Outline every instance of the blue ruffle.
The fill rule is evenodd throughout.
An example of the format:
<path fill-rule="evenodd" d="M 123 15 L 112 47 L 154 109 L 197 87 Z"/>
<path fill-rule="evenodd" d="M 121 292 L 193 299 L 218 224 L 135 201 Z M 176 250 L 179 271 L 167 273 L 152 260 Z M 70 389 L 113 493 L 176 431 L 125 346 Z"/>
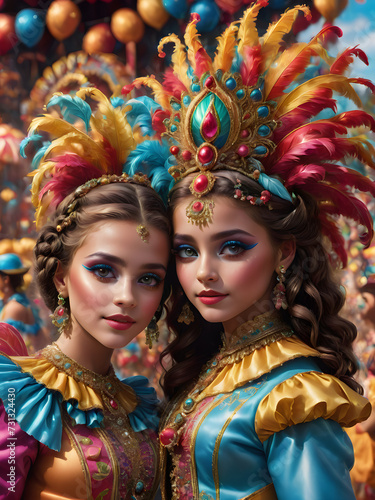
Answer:
<path fill-rule="evenodd" d="M 128 415 L 132 427 L 135 432 L 139 432 L 150 428 L 154 430 L 158 430 L 159 420 L 158 411 L 159 401 L 155 389 L 149 386 L 149 382 L 147 378 L 143 376 L 132 376 L 134 377 L 129 377 L 122 380 L 123 383 L 131 387 L 136 393 L 139 403 L 135 410 Z"/>
<path fill-rule="evenodd" d="M 22 430 L 55 451 L 61 451 L 62 425 L 61 405 L 65 406 L 69 415 L 75 420 L 76 424 L 83 424 L 89 427 L 99 427 L 104 415 L 100 409 L 94 409 L 87 411 L 78 409 L 76 400 L 63 402 L 62 396 L 58 391 L 47 389 L 44 385 L 37 382 L 30 374 L 22 372 L 21 368 L 8 358 L 0 354 L 0 398 L 3 402 L 5 409 L 14 409 L 16 419 Z M 11 398 L 14 393 L 14 399 Z"/>

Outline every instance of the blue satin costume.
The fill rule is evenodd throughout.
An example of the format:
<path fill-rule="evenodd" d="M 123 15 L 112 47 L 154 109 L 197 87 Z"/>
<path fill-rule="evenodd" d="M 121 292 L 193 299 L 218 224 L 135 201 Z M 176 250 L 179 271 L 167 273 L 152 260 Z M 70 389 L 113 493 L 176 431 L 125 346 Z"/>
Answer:
<path fill-rule="evenodd" d="M 318 361 L 320 354 L 293 336 L 276 339 L 266 339 L 255 348 L 247 343 L 224 368 L 220 370 L 205 390 L 201 400 L 187 417 L 187 422 L 180 439 L 168 458 L 166 449 L 162 454 L 163 477 L 162 488 L 164 499 L 225 500 L 254 499 L 266 500 L 355 500 L 349 473 L 354 461 L 351 442 L 341 426 L 350 426 L 368 417 L 371 411 L 370 403 L 338 379 L 321 371 Z M 166 428 L 174 420 L 183 398 L 179 400 L 167 417 Z M 169 477 L 172 477 L 172 488 L 168 486 Z"/>

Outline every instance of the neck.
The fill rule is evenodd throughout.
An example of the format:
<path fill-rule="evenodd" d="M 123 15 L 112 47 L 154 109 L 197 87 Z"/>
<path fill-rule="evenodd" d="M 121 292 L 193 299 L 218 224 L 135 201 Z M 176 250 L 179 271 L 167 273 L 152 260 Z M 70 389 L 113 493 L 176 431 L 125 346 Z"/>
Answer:
<path fill-rule="evenodd" d="M 103 375 L 107 374 L 111 364 L 111 357 L 114 350 L 104 346 L 95 339 L 87 332 L 75 332 L 74 327 L 72 332 L 69 336 L 63 333 L 56 342 L 58 346 L 64 354 L 72 359 L 85 368 L 96 373 Z"/>

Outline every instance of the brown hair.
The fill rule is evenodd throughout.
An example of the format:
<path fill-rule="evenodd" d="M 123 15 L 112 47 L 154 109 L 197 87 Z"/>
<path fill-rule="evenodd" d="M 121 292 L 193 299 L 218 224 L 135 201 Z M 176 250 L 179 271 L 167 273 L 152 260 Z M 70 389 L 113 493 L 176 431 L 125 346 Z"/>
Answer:
<path fill-rule="evenodd" d="M 5 276 L 9 278 L 9 283 L 13 290 L 15 291 L 22 290 L 25 284 L 24 281 L 24 275 L 22 274 L 8 274 L 2 271 L 0 271 L 0 275 Z"/>
<path fill-rule="evenodd" d="M 286 274 L 286 294 L 288 309 L 282 313 L 296 335 L 307 344 L 320 352 L 323 371 L 334 375 L 345 382 L 359 393 L 363 392 L 362 388 L 353 378 L 358 366 L 351 346 L 356 336 L 356 327 L 350 322 L 338 315 L 344 304 L 344 294 L 339 284 L 334 278 L 331 256 L 327 249 L 321 230 L 318 207 L 314 199 L 305 193 L 294 192 L 294 203 L 275 196 L 271 197 L 270 203 L 273 209 L 269 210 L 267 206 L 252 206 L 250 203 L 234 199 L 234 186 L 239 178 L 244 190 L 254 196 L 259 197 L 264 188 L 258 183 L 236 172 L 224 171 L 217 171 L 215 184 L 209 196 L 224 196 L 230 198 L 244 210 L 248 210 L 253 220 L 267 229 L 271 241 L 277 246 L 283 241 L 294 239 L 296 244 L 296 255 Z M 167 323 L 176 337 L 162 354 L 162 359 L 169 355 L 175 364 L 164 374 L 163 386 L 166 393 L 171 396 L 198 375 L 202 367 L 219 348 L 221 344 L 220 335 L 221 325 L 211 324 L 204 320 L 197 310 L 192 307 L 196 320 L 188 326 L 176 322 L 182 307 L 187 299 L 174 276 L 174 293 L 168 307 Z M 174 209 L 184 198 L 191 197 L 189 186 L 192 180 L 187 178 L 176 185 L 170 195 L 170 210 L 172 215 Z"/>
<path fill-rule="evenodd" d="M 131 221 L 158 229 L 170 237 L 170 225 L 165 206 L 156 192 L 148 187 L 132 183 L 114 183 L 95 188 L 78 200 L 76 208 L 76 216 L 71 225 L 59 233 L 56 228 L 65 219 L 67 208 L 73 196 L 68 197 L 59 205 L 47 224 L 41 230 L 34 249 L 36 281 L 43 299 L 50 310 L 54 311 L 58 304 L 57 291 L 53 280 L 59 261 L 64 269 L 68 269 L 76 252 L 93 226 L 109 220 L 122 220 Z M 163 295 L 163 302 L 169 292 L 169 283 L 166 278 Z M 64 307 L 70 308 L 68 300 Z"/>

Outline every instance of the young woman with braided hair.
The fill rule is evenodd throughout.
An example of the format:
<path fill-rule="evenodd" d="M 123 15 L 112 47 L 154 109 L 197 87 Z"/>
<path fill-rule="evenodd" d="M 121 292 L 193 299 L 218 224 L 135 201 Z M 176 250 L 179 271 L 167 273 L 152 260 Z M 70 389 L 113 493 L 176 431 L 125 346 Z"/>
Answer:
<path fill-rule="evenodd" d="M 119 381 L 111 365 L 111 356 L 114 349 L 123 347 L 149 325 L 146 336 L 150 345 L 157 332 L 156 326 L 168 288 L 166 274 L 170 252 L 170 226 L 164 203 L 158 193 L 163 193 L 162 172 L 151 171 L 148 175 L 129 175 L 124 161 L 134 144 L 132 134 L 123 111 L 112 106 L 105 96 L 95 89 L 84 89 L 75 97 L 55 95 L 49 105 L 58 105 L 69 122 L 73 115 L 85 121 L 86 133 L 62 119 L 46 115 L 34 121 L 24 147 L 29 148 L 42 139 L 35 131 L 47 131 L 54 139 L 35 155 L 42 160 L 34 174 L 32 189 L 38 223 L 48 209 L 48 218 L 39 233 L 35 248 L 35 274 L 41 295 L 52 312 L 52 319 L 60 332 L 59 340 L 30 357 L 26 357 L 19 334 L 11 327 L 2 326 L 0 338 L 0 469 L 0 498 L 57 499 L 153 499 L 158 486 L 157 405 L 156 393 L 145 377 L 137 376 Z M 93 112 L 85 100 L 88 95 L 98 108 Z"/>
<path fill-rule="evenodd" d="M 350 155 L 375 168 L 373 146 L 361 136 L 347 137 L 348 128 L 362 126 L 375 130 L 375 120 L 365 112 L 356 110 L 332 116 L 336 109 L 334 90 L 361 104 L 352 84 L 361 84 L 375 90 L 371 82 L 342 75 L 355 55 L 367 60 L 360 48 L 349 49 L 334 60 L 321 45 L 327 35 L 342 34 L 337 27 L 326 27 L 308 43 L 286 45 L 282 37 L 289 33 L 299 10 L 308 18 L 309 10 L 302 6 L 289 10 L 260 38 L 255 27 L 256 16 L 267 0 L 258 0 L 245 12 L 241 22 L 230 25 L 222 35 L 213 61 L 200 43 L 196 28 L 198 19 L 194 17 L 185 30 L 186 48 L 174 34 L 161 40 L 159 54 L 167 42 L 175 42 L 171 69 L 167 69 L 163 86 L 153 78 L 138 78 L 124 93 L 143 84 L 150 85 L 161 108 L 148 104 L 153 123 L 158 124 L 157 114 L 166 116 L 163 142 L 158 145 L 160 157 L 165 153 L 177 183 L 169 194 L 177 275 L 168 307 L 167 321 L 174 336 L 162 356 L 166 371 L 162 383 L 169 400 L 159 434 L 162 447 L 162 493 L 164 499 L 279 500 L 354 500 L 349 471 L 353 464 L 353 449 L 343 428 L 367 419 L 372 408 L 353 377 L 357 368 L 351 345 L 357 333 L 354 325 L 339 316 L 345 298 L 334 273 L 337 264 L 346 264 L 345 243 L 337 224 L 337 216 L 344 215 L 367 228 L 361 241 L 368 246 L 373 236 L 372 220 L 366 206 L 354 195 L 354 189 L 375 194 L 374 181 L 336 162 Z M 313 58 L 329 64 L 325 73 L 304 82 L 303 74 Z M 147 140 L 132 152 L 132 162 L 145 163 Z M 310 120 L 327 107 L 333 118 Z M 142 111 L 140 104 L 130 101 L 134 113 Z"/>

